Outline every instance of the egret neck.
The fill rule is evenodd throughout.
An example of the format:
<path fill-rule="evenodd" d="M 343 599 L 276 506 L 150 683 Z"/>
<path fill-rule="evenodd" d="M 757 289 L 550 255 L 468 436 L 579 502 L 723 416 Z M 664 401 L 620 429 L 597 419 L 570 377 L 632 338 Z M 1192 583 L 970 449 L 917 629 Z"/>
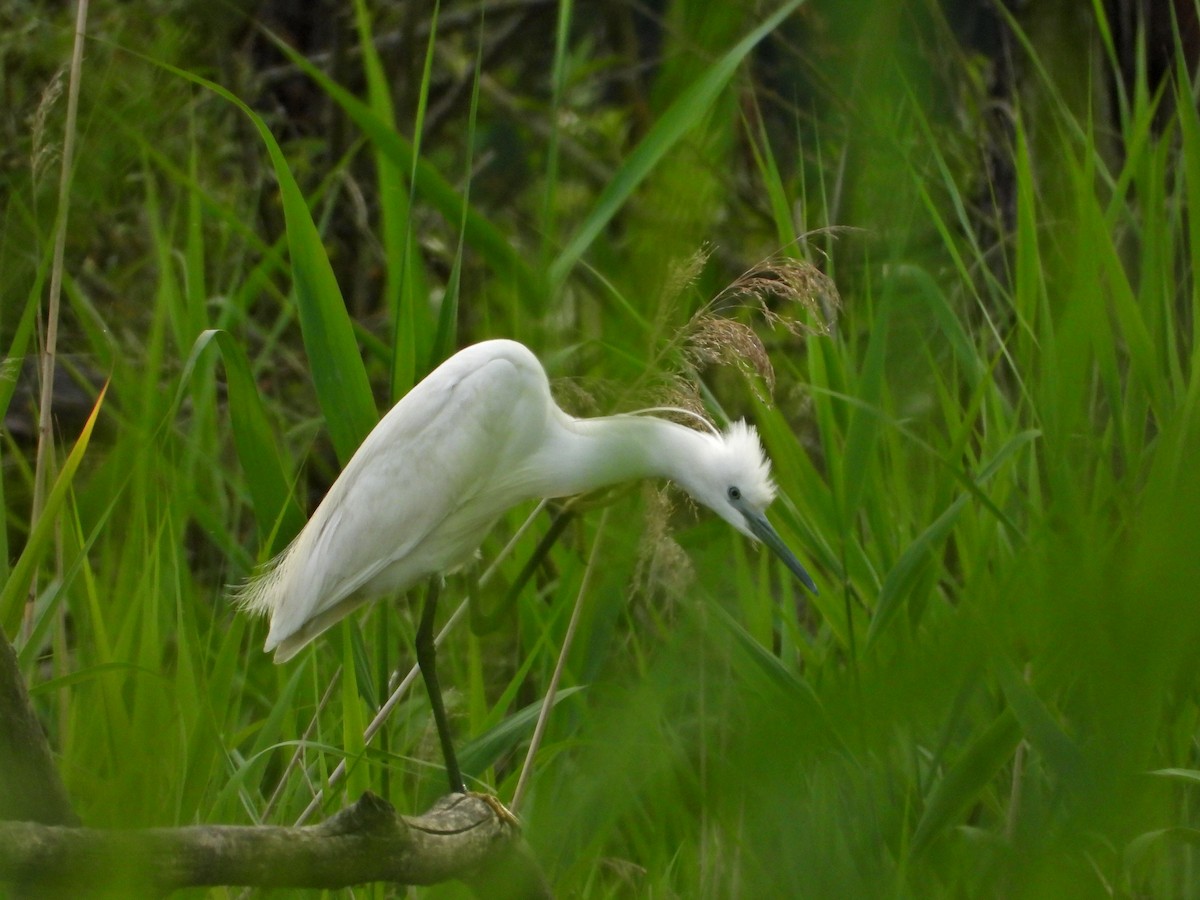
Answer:
<path fill-rule="evenodd" d="M 666 478 L 675 482 L 694 496 L 698 493 L 691 477 L 693 470 L 689 463 L 710 453 L 717 439 L 711 435 L 654 416 L 624 415 L 594 418 L 575 418 L 564 414 L 553 418 L 549 425 L 549 439 L 531 462 L 531 491 L 538 496 L 562 497 L 586 492 L 628 480 L 647 478 Z"/>

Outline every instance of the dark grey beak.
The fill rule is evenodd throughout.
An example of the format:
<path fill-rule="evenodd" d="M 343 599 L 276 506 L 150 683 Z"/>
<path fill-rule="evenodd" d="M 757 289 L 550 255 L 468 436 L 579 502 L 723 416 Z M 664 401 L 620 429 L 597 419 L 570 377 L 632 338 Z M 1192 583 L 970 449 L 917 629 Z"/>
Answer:
<path fill-rule="evenodd" d="M 819 593 L 816 585 L 805 569 L 768 521 L 764 514 L 742 508 L 738 509 L 742 514 L 750 531 L 765 545 L 781 559 L 787 567 L 800 581 L 809 590 L 815 595 Z"/>

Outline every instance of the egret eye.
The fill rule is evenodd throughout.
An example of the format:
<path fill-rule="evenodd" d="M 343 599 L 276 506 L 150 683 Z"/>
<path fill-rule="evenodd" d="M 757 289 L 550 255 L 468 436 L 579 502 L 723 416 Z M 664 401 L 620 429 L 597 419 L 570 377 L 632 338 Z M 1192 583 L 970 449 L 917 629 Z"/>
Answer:
<path fill-rule="evenodd" d="M 740 500 L 742 495 L 740 489 L 736 486 L 731 486 L 728 488 L 727 495 L 729 500 L 735 502 Z"/>

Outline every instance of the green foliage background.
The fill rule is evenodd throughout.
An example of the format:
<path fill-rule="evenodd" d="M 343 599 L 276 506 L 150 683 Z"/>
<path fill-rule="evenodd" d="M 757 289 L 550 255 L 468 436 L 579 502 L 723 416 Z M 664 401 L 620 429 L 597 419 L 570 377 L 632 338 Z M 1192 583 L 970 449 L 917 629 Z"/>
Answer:
<path fill-rule="evenodd" d="M 1196 896 L 1200 481 L 1198 308 L 1200 125 L 1187 53 L 1168 53 L 1165 80 L 1147 77 L 1148 49 L 1128 71 L 1100 2 L 993 22 L 1007 55 L 970 49 L 957 4 L 887 2 L 750 4 L 674 0 L 649 20 L 629 5 L 356 6 L 322 24 L 337 40 L 208 9 L 147 1 L 92 10 L 70 218 L 62 356 L 68 374 L 55 404 L 64 461 L 105 379 L 110 385 L 88 447 L 63 469 L 57 530 L 29 528 L 33 446 L 17 361 L 32 353 L 52 235 L 62 112 L 46 89 L 69 54 L 72 12 L 6 2 L 0 52 L 6 63 L 0 333 L 4 348 L 0 621 L 16 647 L 78 812 L 92 826 L 294 821 L 343 758 L 350 774 L 323 802 L 328 812 L 370 788 L 410 811 L 436 797 L 444 783 L 424 696 L 412 692 L 369 748 L 360 738 L 395 668 L 411 665 L 412 609 L 381 602 L 281 668 L 259 652 L 265 626 L 235 613 L 224 591 L 289 539 L 378 414 L 456 346 L 498 335 L 527 341 L 591 411 L 637 407 L 679 362 L 678 340 L 710 297 L 761 260 L 775 255 L 816 264 L 839 285 L 842 312 L 827 335 L 817 310 L 775 307 L 811 327 L 798 335 L 732 309 L 757 330 L 776 372 L 772 404 L 731 367 L 699 372 L 710 413 L 759 423 L 781 492 L 771 515 L 823 588 L 815 599 L 720 522 L 633 489 L 573 523 L 490 634 L 459 627 L 443 647 L 443 677 L 470 776 L 510 797 L 548 677 L 591 554 L 598 557 L 565 684 L 522 812 L 530 842 L 563 896 Z M 501 565 L 499 582 L 515 581 L 549 524 L 541 515 Z M 482 549 L 493 560 L 530 511 L 515 510 Z M 454 577 L 442 595 L 447 616 L 468 582 Z M 690 280 L 680 277 L 707 244 L 712 253 Z"/>

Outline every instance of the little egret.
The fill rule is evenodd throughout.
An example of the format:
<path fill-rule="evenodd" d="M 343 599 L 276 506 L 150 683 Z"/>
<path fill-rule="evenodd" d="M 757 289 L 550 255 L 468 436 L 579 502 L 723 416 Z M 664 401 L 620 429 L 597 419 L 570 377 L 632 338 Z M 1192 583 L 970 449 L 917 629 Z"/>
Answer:
<path fill-rule="evenodd" d="M 402 398 L 368 435 L 296 539 L 237 593 L 243 608 L 271 617 L 265 648 L 280 664 L 367 600 L 431 580 L 416 637 L 416 656 L 429 694 L 452 791 L 466 791 L 453 749 L 435 669 L 434 617 L 440 574 L 468 562 L 498 518 L 508 509 L 526 500 L 571 496 L 629 479 L 661 477 L 671 480 L 742 533 L 770 548 L 808 589 L 816 593 L 815 583 L 766 519 L 765 510 L 776 494 L 769 465 L 754 427 L 739 421 L 723 433 L 698 431 L 648 414 L 575 419 L 555 404 L 544 369 L 529 348 L 510 340 L 491 340 L 473 345 L 452 356 Z"/>

